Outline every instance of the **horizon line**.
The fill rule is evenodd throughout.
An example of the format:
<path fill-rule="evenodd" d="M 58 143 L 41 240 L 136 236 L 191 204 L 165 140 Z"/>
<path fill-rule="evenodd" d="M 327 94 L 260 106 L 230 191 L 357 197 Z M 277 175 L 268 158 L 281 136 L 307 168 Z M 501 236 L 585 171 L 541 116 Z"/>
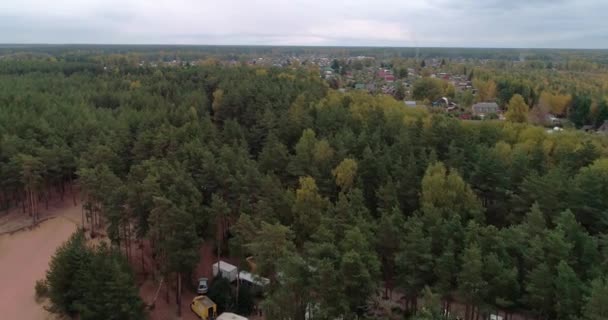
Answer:
<path fill-rule="evenodd" d="M 296 45 L 292 44 L 288 45 L 268 44 L 184 44 L 176 43 L 172 44 L 162 43 L 82 43 L 76 42 L 72 43 L 68 42 L 64 43 L 6 43 L 0 42 L 0 49 L 4 48 L 19 47 L 66 46 L 138 46 L 142 46 L 191 47 L 260 47 L 279 48 L 283 47 L 288 48 L 296 48 L 300 47 L 309 48 L 355 48 L 378 49 L 476 49 L 521 50 L 581 50 L 585 51 L 602 50 L 608 50 L 608 47 L 598 47 L 594 48 L 588 47 L 507 47 L 459 46 L 399 46 L 361 45 Z"/>

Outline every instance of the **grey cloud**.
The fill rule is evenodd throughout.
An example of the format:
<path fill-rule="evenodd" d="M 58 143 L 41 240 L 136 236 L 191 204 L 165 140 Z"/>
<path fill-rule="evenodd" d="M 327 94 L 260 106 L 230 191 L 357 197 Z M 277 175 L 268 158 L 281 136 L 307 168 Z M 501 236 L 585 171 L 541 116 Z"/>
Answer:
<path fill-rule="evenodd" d="M 605 14 L 608 10 L 608 1 L 600 0 L 389 0 L 354 0 L 348 1 L 316 0 L 293 0 L 286 5 L 285 0 L 231 0 L 219 2 L 208 0 L 113 0 L 99 1 L 57 0 L 53 3 L 36 0 L 4 0 L 0 5 L 0 43 L 139 43 L 182 44 L 343 45 L 395 46 L 463 46 L 486 47 L 553 47 L 608 48 L 608 25 L 605 21 Z"/>
<path fill-rule="evenodd" d="M 463 0 L 459 1 L 447 0 L 428 0 L 434 5 L 441 8 L 448 9 L 475 10 L 473 11 L 490 11 L 511 10 L 535 8 L 543 8 L 559 6 L 563 4 L 567 4 L 569 0 Z"/>

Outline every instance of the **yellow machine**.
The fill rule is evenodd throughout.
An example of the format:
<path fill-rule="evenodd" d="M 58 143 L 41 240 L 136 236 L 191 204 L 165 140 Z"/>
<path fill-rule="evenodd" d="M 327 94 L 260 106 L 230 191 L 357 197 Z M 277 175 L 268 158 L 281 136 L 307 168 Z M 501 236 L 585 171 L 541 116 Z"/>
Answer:
<path fill-rule="evenodd" d="M 211 299 L 206 296 L 198 296 L 193 299 L 191 304 L 191 308 L 193 312 L 199 316 L 203 320 L 211 320 L 216 319 L 217 315 L 217 306 Z"/>

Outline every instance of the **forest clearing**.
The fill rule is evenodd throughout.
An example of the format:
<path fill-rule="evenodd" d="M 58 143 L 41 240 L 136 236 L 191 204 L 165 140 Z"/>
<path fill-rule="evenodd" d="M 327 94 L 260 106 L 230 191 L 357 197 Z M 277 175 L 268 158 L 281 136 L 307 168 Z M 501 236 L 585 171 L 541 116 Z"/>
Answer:
<path fill-rule="evenodd" d="M 44 310 L 42 305 L 36 301 L 33 290 L 36 280 L 43 278 L 48 268 L 48 263 L 58 247 L 69 238 L 72 233 L 76 230 L 81 219 L 81 207 L 73 205 L 70 198 L 63 202 L 57 202 L 50 206 L 48 210 L 44 210 L 40 217 L 49 219 L 30 229 L 18 231 L 11 234 L 0 235 L 0 281 L 0 307 L 3 319 L 39 320 L 44 319 L 56 319 L 55 316 Z M 0 225 L 0 231 L 4 230 L 9 223 L 3 220 L 4 223 Z"/>

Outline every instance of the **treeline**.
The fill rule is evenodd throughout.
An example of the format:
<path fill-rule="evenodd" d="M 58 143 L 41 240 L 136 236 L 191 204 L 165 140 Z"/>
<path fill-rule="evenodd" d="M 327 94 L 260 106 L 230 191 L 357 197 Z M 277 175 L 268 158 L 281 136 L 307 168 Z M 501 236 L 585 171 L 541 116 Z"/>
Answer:
<path fill-rule="evenodd" d="M 506 314 L 523 312 L 541 319 L 598 319 L 607 317 L 604 305 L 608 259 L 606 241 L 608 185 L 607 140 L 571 130 L 550 136 L 541 128 L 520 124 L 489 122 L 464 122 L 406 107 L 394 98 L 360 93 L 344 94 L 329 90 L 316 73 L 301 70 L 205 67 L 142 69 L 138 74 L 119 71 L 97 75 L 82 71 L 69 75 L 32 73 L 0 76 L 2 198 L 5 206 L 26 204 L 30 190 L 41 201 L 50 192 L 59 194 L 76 177 L 84 198 L 88 228 L 106 231 L 113 244 L 133 260 L 130 241 L 148 238 L 153 245 L 156 271 L 177 284 L 177 298 L 197 261 L 199 243 L 215 239 L 221 254 L 255 258 L 258 273 L 271 279 L 263 309 L 271 319 L 304 319 L 306 312 L 324 320 L 364 313 L 367 302 L 383 287 L 405 293 L 407 314 L 415 313 L 420 295 L 432 292 L 440 297 L 443 308 L 429 316 L 442 318 L 454 301 L 467 303 L 466 319 L 474 319 L 499 309 Z"/>
<path fill-rule="evenodd" d="M 278 58 L 282 57 L 327 56 L 331 58 L 343 59 L 360 56 L 372 57 L 378 61 L 389 61 L 393 59 L 453 59 L 470 62 L 495 63 L 503 67 L 521 66 L 531 69 L 553 69 L 590 72 L 604 69 L 608 63 L 605 50 L 547 49 L 448 48 L 402 47 L 383 48 L 379 47 L 349 47 L 275 46 L 224 46 L 202 45 L 43 45 L 5 44 L 0 46 L 0 59 L 15 60 L 47 59 L 55 58 L 61 61 L 76 62 L 86 62 L 118 58 L 137 63 L 141 61 L 156 62 L 179 60 L 189 61 L 213 58 L 227 61 L 255 59 L 262 57 Z"/>

